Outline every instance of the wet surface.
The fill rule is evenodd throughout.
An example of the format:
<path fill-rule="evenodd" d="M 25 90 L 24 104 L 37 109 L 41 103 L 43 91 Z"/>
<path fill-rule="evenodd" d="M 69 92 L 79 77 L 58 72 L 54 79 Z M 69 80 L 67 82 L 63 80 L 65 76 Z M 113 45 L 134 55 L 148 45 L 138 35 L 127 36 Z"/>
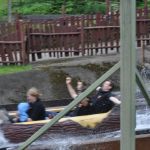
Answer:
<path fill-rule="evenodd" d="M 120 131 L 115 131 L 117 132 L 112 132 L 105 134 L 100 134 L 84 136 L 67 136 L 60 134 L 62 135 L 55 135 L 50 137 L 42 138 L 39 140 L 33 143 L 32 146 L 29 147 L 29 149 L 34 150 L 41 149 L 41 150 L 45 149 L 58 150 L 70 150 L 72 145 L 79 145 L 84 143 L 84 141 L 89 142 L 95 141 L 98 140 L 103 141 L 111 139 L 119 138 L 120 136 Z M 150 109 L 149 107 L 145 105 L 141 110 L 141 108 L 136 111 L 136 129 L 137 131 L 144 130 L 148 132 L 150 131 L 150 130 L 148 130 L 150 122 Z M 0 140 L 0 147 L 7 147 L 7 146 L 14 150 L 17 149 L 17 145 L 11 145 L 6 141 L 5 140 L 2 136 L 2 132 L 1 131 Z"/>

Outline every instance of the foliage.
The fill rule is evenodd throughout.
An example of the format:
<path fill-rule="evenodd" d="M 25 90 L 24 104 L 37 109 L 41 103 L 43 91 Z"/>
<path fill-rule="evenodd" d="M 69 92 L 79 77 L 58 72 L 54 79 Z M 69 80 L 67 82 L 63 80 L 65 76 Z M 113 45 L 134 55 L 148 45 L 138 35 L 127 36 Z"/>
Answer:
<path fill-rule="evenodd" d="M 104 13 L 105 11 L 106 6 L 105 5 L 105 0 L 102 0 L 101 2 L 98 0 L 61 0 L 24 0 L 12 0 L 12 7 L 13 13 L 18 13 L 26 15 L 31 14 L 60 14 L 62 11 L 62 7 L 64 4 L 66 13 L 71 14 L 77 14 L 94 13 L 100 11 Z M 0 14 L 2 15 L 7 14 L 7 9 L 0 8 Z"/>
<path fill-rule="evenodd" d="M 17 13 L 25 15 L 34 14 L 58 14 L 62 13 L 62 6 L 65 6 L 65 10 L 67 14 L 83 14 L 100 12 L 105 13 L 106 9 L 106 6 L 105 1 L 107 0 L 12 0 L 12 7 L 13 13 Z M 0 16 L 7 15 L 7 1 L 5 0 L 0 0 Z M 119 9 L 119 0 L 111 0 L 111 6 L 113 10 L 115 9 Z M 139 7 L 143 7 L 144 5 L 144 0 L 137 0 L 137 6 Z M 148 1 L 149 7 L 150 5 L 150 1 Z"/>

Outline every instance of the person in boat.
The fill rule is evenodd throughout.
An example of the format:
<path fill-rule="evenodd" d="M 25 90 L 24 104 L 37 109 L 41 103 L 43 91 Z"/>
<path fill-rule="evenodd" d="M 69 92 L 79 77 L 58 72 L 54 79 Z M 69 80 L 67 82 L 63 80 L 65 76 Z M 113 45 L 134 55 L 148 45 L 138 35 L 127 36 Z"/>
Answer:
<path fill-rule="evenodd" d="M 89 115 L 93 113 L 93 110 L 91 108 L 91 103 L 89 98 L 87 97 L 83 99 L 74 110 L 70 113 L 69 112 L 69 116 L 76 116 Z M 82 82 L 80 81 L 77 82 L 77 86 L 76 90 L 77 88 L 76 92 L 72 85 L 72 83 L 71 85 L 72 81 L 71 77 L 67 77 L 66 80 L 66 82 L 67 88 L 70 94 L 73 99 L 77 97 L 78 95 L 84 91 L 84 87 Z"/>
<path fill-rule="evenodd" d="M 34 88 L 30 88 L 27 93 L 27 100 L 29 104 L 29 108 L 27 112 L 28 116 L 28 121 L 32 121 L 43 120 L 45 119 L 45 114 L 46 114 L 44 105 L 43 104 L 40 99 L 41 94 L 40 93 L 38 90 L 39 89 L 37 89 L 33 87 Z"/>
<path fill-rule="evenodd" d="M 21 102 L 23 103 L 19 103 L 17 107 L 18 109 L 18 111 L 15 118 L 12 118 L 12 122 L 24 122 L 28 121 L 28 117 L 29 117 L 27 113 L 27 110 L 28 112 L 30 105 L 29 107 L 29 103 L 25 102 Z"/>
<path fill-rule="evenodd" d="M 97 87 L 96 92 L 96 93 L 92 98 L 92 106 L 95 114 L 96 113 L 103 113 L 107 112 L 113 108 L 117 103 L 117 105 L 121 104 L 121 101 L 112 94 L 113 84 L 114 83 L 110 80 L 105 80 L 107 81 L 103 82 L 102 87 Z"/>
<path fill-rule="evenodd" d="M 121 104 L 121 101 L 116 98 L 111 92 L 113 88 L 113 84 L 111 80 L 106 80 L 102 85 L 102 87 L 98 87 L 96 90 L 96 94 L 90 98 L 86 98 L 83 100 L 81 102 L 71 114 L 71 115 L 76 116 L 83 115 L 94 114 L 107 112 L 112 109 L 115 104 Z M 68 77 L 67 76 L 66 81 L 67 88 L 72 98 L 76 98 L 78 95 L 78 94 L 74 89 L 71 83 L 72 78 Z M 81 88 L 83 86 L 78 86 L 80 87 L 80 91 L 82 91 Z M 78 85 L 82 85 L 81 83 Z"/>

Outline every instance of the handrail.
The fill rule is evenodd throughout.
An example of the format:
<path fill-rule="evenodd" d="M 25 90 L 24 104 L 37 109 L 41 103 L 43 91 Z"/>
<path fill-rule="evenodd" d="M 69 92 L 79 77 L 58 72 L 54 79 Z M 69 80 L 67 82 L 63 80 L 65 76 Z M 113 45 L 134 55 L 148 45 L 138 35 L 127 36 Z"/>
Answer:
<path fill-rule="evenodd" d="M 114 66 L 98 79 L 91 85 L 82 93 L 76 98 L 67 106 L 66 107 L 65 109 L 58 114 L 50 121 L 42 127 L 35 133 L 26 141 L 19 147 L 19 150 L 23 150 L 29 146 L 30 145 L 43 134 L 53 125 L 56 123 L 66 114 L 75 106 L 82 100 L 98 87 L 98 86 L 108 78 L 115 72 L 120 68 L 120 60 L 118 63 L 114 65 Z"/>

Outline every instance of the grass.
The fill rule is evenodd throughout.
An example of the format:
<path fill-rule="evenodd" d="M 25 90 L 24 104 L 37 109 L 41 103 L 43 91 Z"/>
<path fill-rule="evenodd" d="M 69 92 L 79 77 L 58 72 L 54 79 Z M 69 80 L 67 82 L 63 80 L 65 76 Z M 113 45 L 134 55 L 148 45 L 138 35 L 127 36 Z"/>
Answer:
<path fill-rule="evenodd" d="M 24 66 L 1 66 L 0 69 L 0 75 L 10 74 L 14 73 L 27 71 L 32 70 L 32 66 L 28 65 Z"/>

